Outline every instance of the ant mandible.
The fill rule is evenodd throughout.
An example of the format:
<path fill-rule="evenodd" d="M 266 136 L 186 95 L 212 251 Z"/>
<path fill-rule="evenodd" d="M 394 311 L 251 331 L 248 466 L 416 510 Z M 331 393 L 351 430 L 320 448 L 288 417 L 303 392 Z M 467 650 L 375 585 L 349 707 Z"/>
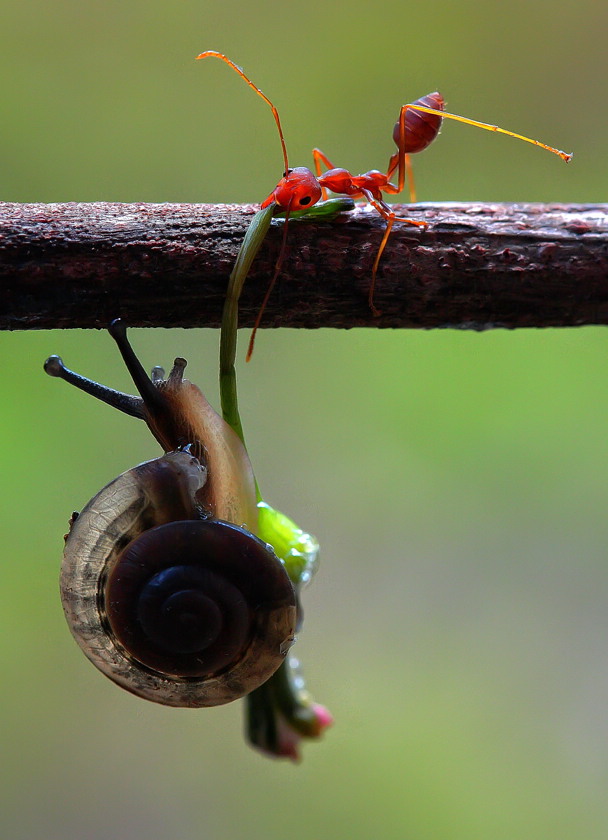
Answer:
<path fill-rule="evenodd" d="M 402 222 L 424 229 L 428 226 L 426 222 L 397 215 L 383 198 L 383 194 L 396 195 L 402 192 L 407 177 L 411 203 L 416 202 L 416 197 L 410 155 L 424 150 L 438 136 L 444 117 L 490 131 L 507 135 L 538 146 L 557 155 L 567 162 L 572 159 L 572 155 L 535 140 L 499 127 L 445 112 L 443 98 L 438 91 L 401 106 L 398 119 L 393 130 L 393 138 L 398 150 L 390 157 L 386 173 L 374 169 L 359 175 L 352 175 L 347 169 L 334 167 L 324 153 L 315 148 L 313 154 L 316 175 L 306 167 L 289 168 L 287 151 L 278 111 L 268 97 L 247 77 L 242 69 L 226 56 L 216 51 L 208 50 L 198 55 L 197 59 L 213 57 L 220 59 L 230 66 L 270 107 L 278 129 L 284 161 L 284 175 L 274 189 L 261 205 L 262 210 L 274 202 L 278 212 L 285 212 L 287 222 L 290 213 L 313 206 L 322 198 L 326 200 L 328 190 L 334 193 L 364 199 L 371 204 L 386 221 L 386 228 L 374 261 L 368 299 L 371 311 L 376 316 L 380 314 L 373 301 L 378 266 L 395 221 Z M 250 343 L 249 358 L 265 306 L 279 271 L 285 243 L 285 237 L 275 272 L 256 320 Z M 390 182 L 396 171 L 398 184 Z M 328 170 L 321 172 L 324 165 Z"/>

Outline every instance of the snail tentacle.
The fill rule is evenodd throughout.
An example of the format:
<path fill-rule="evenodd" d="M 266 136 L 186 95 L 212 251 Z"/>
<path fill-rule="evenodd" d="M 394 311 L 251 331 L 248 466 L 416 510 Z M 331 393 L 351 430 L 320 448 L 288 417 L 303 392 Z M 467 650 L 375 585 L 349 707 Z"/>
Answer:
<path fill-rule="evenodd" d="M 44 370 L 48 375 L 62 379 L 88 394 L 128 415 L 141 419 L 145 419 L 144 405 L 143 400 L 139 397 L 124 393 L 98 383 L 67 368 L 60 356 L 52 355 L 44 362 Z"/>

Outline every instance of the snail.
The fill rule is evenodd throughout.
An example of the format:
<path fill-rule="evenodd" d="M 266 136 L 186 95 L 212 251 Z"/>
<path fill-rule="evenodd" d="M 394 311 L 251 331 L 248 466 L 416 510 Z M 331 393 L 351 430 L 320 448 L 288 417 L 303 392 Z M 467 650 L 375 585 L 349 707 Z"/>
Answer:
<path fill-rule="evenodd" d="M 297 616 L 295 589 L 282 563 L 269 545 L 256 537 L 257 517 L 255 477 L 244 445 L 193 384 L 183 378 L 186 360 L 178 358 L 166 380 L 162 368 L 155 368 L 150 379 L 128 341 L 124 324 L 116 319 L 109 327 L 140 395 L 135 397 L 112 390 L 67 369 L 58 356 L 49 357 L 44 370 L 130 415 L 144 420 L 166 454 L 128 470 L 109 483 L 73 518 L 65 546 L 61 575 L 61 596 L 66 617 L 74 637 L 90 660 L 112 680 L 135 695 L 169 706 L 199 707 L 220 705 L 242 697 L 266 682 L 283 662 L 294 638 Z"/>

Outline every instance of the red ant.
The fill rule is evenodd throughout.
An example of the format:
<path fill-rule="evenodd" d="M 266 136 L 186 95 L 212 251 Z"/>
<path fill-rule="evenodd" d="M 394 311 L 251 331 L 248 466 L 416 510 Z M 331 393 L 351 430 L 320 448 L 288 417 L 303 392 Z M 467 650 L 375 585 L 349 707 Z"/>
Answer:
<path fill-rule="evenodd" d="M 443 118 L 447 118 L 526 141 L 554 153 L 568 163 L 573 156 L 538 141 L 493 125 L 480 122 L 444 111 L 444 100 L 440 93 L 435 92 L 402 106 L 393 131 L 393 138 L 398 150 L 390 157 L 386 174 L 374 169 L 360 175 L 353 175 L 346 169 L 334 167 L 324 153 L 315 148 L 313 153 L 316 175 L 306 167 L 290 168 L 284 137 L 277 109 L 264 93 L 246 76 L 242 69 L 226 56 L 216 51 L 207 50 L 196 58 L 216 57 L 228 64 L 271 108 L 278 129 L 285 165 L 284 176 L 261 206 L 262 210 L 274 202 L 278 212 L 285 212 L 287 223 L 290 213 L 310 207 L 321 199 L 326 200 L 328 191 L 356 198 L 363 198 L 374 207 L 387 223 L 373 266 L 368 300 L 371 311 L 376 316 L 380 314 L 373 301 L 378 266 L 393 225 L 397 221 L 425 229 L 428 223 L 397 215 L 384 200 L 383 193 L 394 195 L 401 193 L 407 176 L 411 203 L 416 201 L 415 190 L 410 155 L 424 150 L 439 134 Z M 256 320 L 249 346 L 248 359 L 252 353 L 254 339 L 267 301 L 279 271 L 285 244 L 285 237 L 275 272 Z M 397 185 L 389 181 L 397 172 Z M 321 172 L 324 165 L 328 171 Z"/>

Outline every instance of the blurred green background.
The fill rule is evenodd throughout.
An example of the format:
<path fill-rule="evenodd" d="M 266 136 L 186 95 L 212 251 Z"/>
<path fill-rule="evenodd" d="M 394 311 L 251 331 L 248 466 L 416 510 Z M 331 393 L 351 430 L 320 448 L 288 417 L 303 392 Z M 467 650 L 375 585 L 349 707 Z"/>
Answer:
<path fill-rule="evenodd" d="M 608 410 L 607 339 L 602 328 L 507 332 L 264 331 L 252 364 L 239 370 L 243 413 L 252 457 L 266 497 L 321 539 L 324 564 L 305 598 L 307 622 L 298 646 L 313 693 L 337 718 L 323 742 L 307 744 L 300 766 L 265 760 L 243 744 L 240 704 L 200 711 L 164 709 L 129 696 L 101 676 L 80 654 L 64 623 L 56 584 L 67 517 L 117 474 L 158 451 L 145 427 L 42 374 L 42 361 L 58 352 L 68 365 L 114 387 L 132 389 L 110 338 L 101 332 L 1 334 L 3 383 L 1 474 L 3 552 L 0 621 L 2 692 L 0 836 L 9 840 L 305 838 L 408 840 L 594 840 L 608 836 L 608 567 Z M 202 49 L 216 48 L 240 63 L 280 109 L 292 164 L 308 165 L 313 145 L 355 172 L 386 165 L 398 106 L 439 87 L 451 109 L 576 152 L 571 167 L 533 147 L 452 123 L 415 164 L 421 200 L 606 201 L 606 34 L 608 7 L 593 0 L 492 3 L 321 2 L 295 3 L 6 0 L 1 11 L 0 199 L 10 201 L 261 201 L 281 172 L 280 149 L 269 110 L 225 65 L 193 60 Z M 211 331 L 132 331 L 132 338 L 147 368 L 185 355 L 191 377 L 216 401 L 217 334 Z"/>

